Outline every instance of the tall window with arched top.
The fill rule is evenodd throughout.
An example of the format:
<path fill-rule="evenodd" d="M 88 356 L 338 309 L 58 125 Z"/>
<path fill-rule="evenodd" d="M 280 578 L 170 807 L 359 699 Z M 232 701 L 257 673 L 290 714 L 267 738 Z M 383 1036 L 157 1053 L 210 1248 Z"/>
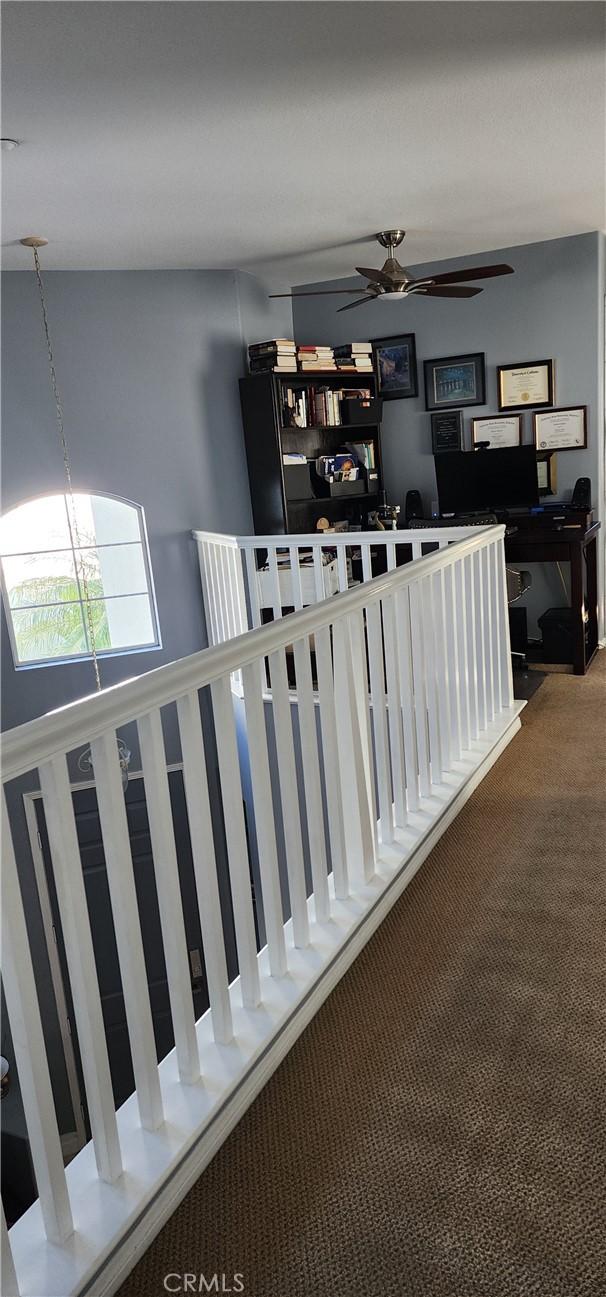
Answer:
<path fill-rule="evenodd" d="M 0 553 L 4 600 L 16 667 L 30 666 L 91 657 L 92 640 L 98 656 L 131 652 L 161 645 L 143 512 L 141 506 L 114 496 L 78 492 L 73 495 L 51 494 L 19 505 L 0 518 Z"/>

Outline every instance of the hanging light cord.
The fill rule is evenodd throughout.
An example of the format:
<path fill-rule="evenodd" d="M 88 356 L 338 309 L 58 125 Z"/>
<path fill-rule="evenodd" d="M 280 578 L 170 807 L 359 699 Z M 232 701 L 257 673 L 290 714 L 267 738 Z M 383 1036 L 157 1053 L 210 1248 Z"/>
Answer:
<path fill-rule="evenodd" d="M 32 246 L 33 258 L 40 299 L 46 343 L 51 384 L 55 403 L 57 428 L 62 451 L 66 484 L 71 506 L 71 519 L 68 512 L 68 523 L 73 552 L 75 557 L 77 577 L 83 591 L 88 633 L 96 687 L 99 692 L 102 688 L 96 645 L 91 603 L 78 526 L 72 480 L 70 456 L 64 428 L 63 407 L 58 387 L 40 263 L 37 246 Z"/>

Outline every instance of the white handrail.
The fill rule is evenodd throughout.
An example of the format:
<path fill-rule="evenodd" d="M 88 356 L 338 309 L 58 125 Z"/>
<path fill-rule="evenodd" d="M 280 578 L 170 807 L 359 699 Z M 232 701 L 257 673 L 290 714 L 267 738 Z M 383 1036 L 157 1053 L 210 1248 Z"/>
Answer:
<path fill-rule="evenodd" d="M 295 640 L 331 624 L 339 618 L 378 602 L 398 588 L 405 588 L 417 581 L 420 571 L 415 562 L 376 577 L 372 581 L 337 594 L 329 600 L 308 606 L 284 619 L 277 619 L 256 629 L 252 639 L 249 632 L 116 685 L 10 730 L 3 737 L 3 783 L 29 771 L 32 765 L 58 752 L 69 751 L 96 738 L 109 728 L 115 728 L 154 708 L 159 708 L 197 688 L 202 688 L 217 678 L 237 671 L 249 663 L 287 646 Z M 477 529 L 450 549 L 432 553 L 418 560 L 426 576 L 481 549 L 489 539 L 502 540 L 505 530 L 503 524 Z"/>
<path fill-rule="evenodd" d="M 446 539 L 450 541 L 465 539 L 471 532 L 476 533 L 487 530 L 486 526 L 457 525 L 453 526 L 437 526 L 392 530 L 355 531 L 319 533 L 304 533 L 260 535 L 227 535 L 195 529 L 191 533 L 195 540 L 214 545 L 246 550 L 272 548 L 286 549 L 295 543 L 299 548 L 312 547 L 333 548 L 356 547 L 362 544 L 383 545 L 391 544 L 406 545 L 416 541 L 428 542 Z"/>

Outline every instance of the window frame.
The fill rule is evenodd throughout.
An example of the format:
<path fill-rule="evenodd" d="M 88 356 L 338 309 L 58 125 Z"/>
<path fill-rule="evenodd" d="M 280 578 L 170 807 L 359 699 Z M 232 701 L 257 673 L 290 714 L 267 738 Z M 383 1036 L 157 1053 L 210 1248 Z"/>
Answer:
<path fill-rule="evenodd" d="M 147 594 L 155 642 L 140 645 L 94 650 L 98 659 L 121 657 L 137 653 L 154 652 L 163 649 L 152 568 L 148 534 L 144 507 L 138 502 L 111 492 L 81 488 L 73 490 L 73 497 L 85 496 L 105 498 L 135 509 L 139 524 L 139 541 L 105 543 L 100 548 L 108 548 L 121 544 L 140 544 L 148 590 L 108 597 L 113 599 L 128 598 Z M 23 661 L 19 657 L 12 615 L 14 611 L 24 611 L 28 609 L 63 605 L 28 605 L 15 609 L 11 607 L 4 571 L 4 559 L 28 554 L 37 555 L 56 551 L 32 549 L 9 555 L 0 554 L 0 588 L 13 660 L 14 670 L 19 671 L 87 662 L 93 661 L 92 650 L 63 657 L 45 657 Z M 65 500 L 70 498 L 70 491 L 56 490 L 34 495 L 22 500 L 3 511 L 2 517 L 22 507 L 55 497 Z M 80 551 L 90 549 L 99 550 L 98 545 L 77 547 L 72 544 L 70 548 L 74 558 L 77 584 L 81 592 L 81 581 L 76 557 Z M 86 601 L 82 593 L 79 599 L 71 601 L 79 606 L 82 618 L 85 637 L 89 638 L 86 614 Z M 104 598 L 97 598 L 90 602 L 105 602 Z"/>

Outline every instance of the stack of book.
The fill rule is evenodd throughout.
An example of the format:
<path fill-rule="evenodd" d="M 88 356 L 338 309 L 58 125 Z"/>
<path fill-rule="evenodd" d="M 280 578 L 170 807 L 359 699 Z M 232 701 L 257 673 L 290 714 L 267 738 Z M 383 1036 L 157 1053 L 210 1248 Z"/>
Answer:
<path fill-rule="evenodd" d="M 352 343 L 344 344 L 334 348 L 334 356 L 337 369 L 342 372 L 373 372 L 372 353 L 371 342 L 354 342 Z"/>
<path fill-rule="evenodd" d="M 312 426 L 338 426 L 342 423 L 340 404 L 341 392 L 324 387 L 309 389 L 309 415 Z"/>
<path fill-rule="evenodd" d="M 250 372 L 256 372 L 274 370 L 278 372 L 285 371 L 293 372 L 297 370 L 296 347 L 294 340 L 282 339 L 273 339 L 268 341 L 249 346 L 248 351 Z"/>
<path fill-rule="evenodd" d="M 333 347 L 320 345 L 300 345 L 297 350 L 298 364 L 300 370 L 305 372 L 319 370 L 336 370 Z"/>

